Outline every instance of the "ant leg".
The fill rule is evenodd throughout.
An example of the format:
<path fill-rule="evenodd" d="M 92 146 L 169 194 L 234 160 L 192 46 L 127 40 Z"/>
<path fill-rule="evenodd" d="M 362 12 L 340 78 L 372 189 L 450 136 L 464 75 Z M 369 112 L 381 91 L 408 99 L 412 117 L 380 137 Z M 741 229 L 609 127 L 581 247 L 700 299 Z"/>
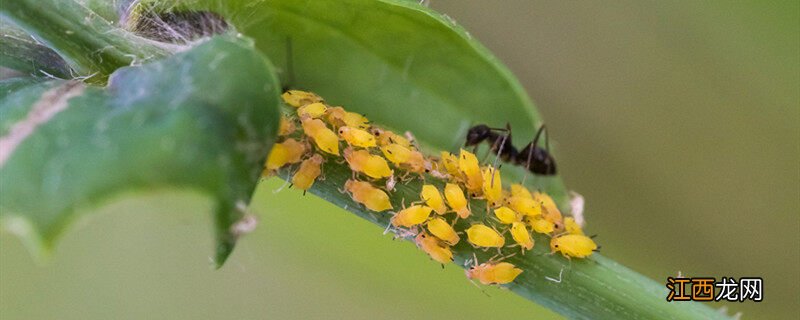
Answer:
<path fill-rule="evenodd" d="M 499 149 L 497 150 L 495 159 L 492 166 L 492 177 L 491 181 L 490 186 L 493 187 L 494 180 L 495 174 L 496 176 L 497 164 L 498 160 L 508 138 L 510 134 L 505 134 L 507 135 L 503 135 L 503 138 Z"/>
<path fill-rule="evenodd" d="M 524 185 L 525 181 L 530 173 L 530 166 L 533 152 L 538 146 L 538 141 L 541 134 L 546 130 L 546 126 L 542 125 L 537 132 L 532 143 L 527 146 L 528 150 L 528 154 L 526 162 L 526 173 L 523 179 L 522 184 Z M 546 141 L 547 148 L 549 149 L 549 142 Z M 546 137 L 550 135 L 546 135 Z"/>

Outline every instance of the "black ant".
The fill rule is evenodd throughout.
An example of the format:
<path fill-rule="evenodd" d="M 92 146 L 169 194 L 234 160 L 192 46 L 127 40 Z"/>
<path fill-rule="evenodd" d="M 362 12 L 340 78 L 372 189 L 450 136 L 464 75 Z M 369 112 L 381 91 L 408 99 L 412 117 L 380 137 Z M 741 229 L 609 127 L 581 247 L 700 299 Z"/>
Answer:
<path fill-rule="evenodd" d="M 519 165 L 523 165 L 535 174 L 544 175 L 554 175 L 557 173 L 555 160 L 549 152 L 549 135 L 546 134 L 546 126 L 542 125 L 537 132 L 537 133 L 532 142 L 519 152 L 516 162 Z M 542 133 L 545 133 L 545 148 L 540 147 L 538 144 L 538 140 Z"/>
<path fill-rule="evenodd" d="M 543 124 L 537 132 L 532 142 L 528 144 L 525 148 L 519 151 L 511 144 L 511 129 L 508 123 L 505 128 L 492 128 L 484 124 L 480 124 L 470 128 L 467 134 L 465 146 L 476 146 L 484 141 L 488 141 L 491 143 L 490 150 L 505 162 L 512 162 L 518 165 L 522 165 L 531 172 L 540 175 L 554 175 L 557 173 L 555 160 L 549 152 L 549 135 L 546 135 L 546 128 Z M 543 132 L 545 135 L 545 148 L 543 148 L 537 143 Z"/>
<path fill-rule="evenodd" d="M 490 148 L 492 152 L 499 156 L 505 162 L 515 161 L 518 155 L 518 151 L 511 143 L 511 133 L 510 124 L 507 124 L 505 129 L 503 128 L 492 128 L 482 124 L 471 127 L 467 134 L 465 146 L 475 146 L 477 149 L 477 145 L 484 141 L 489 141 L 491 144 Z M 503 132 L 503 134 L 497 133 L 498 131 Z"/>

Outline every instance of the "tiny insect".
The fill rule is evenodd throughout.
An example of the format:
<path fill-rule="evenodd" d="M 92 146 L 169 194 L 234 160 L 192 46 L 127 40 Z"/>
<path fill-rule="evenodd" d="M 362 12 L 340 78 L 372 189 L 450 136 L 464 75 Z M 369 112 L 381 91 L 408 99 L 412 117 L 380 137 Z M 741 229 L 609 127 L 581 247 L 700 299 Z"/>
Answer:
<path fill-rule="evenodd" d="M 391 144 L 397 144 L 402 146 L 406 148 L 411 148 L 412 144 L 410 140 L 389 130 L 374 127 L 370 129 L 371 133 L 375 136 L 377 140 L 379 145 L 384 146 Z"/>
<path fill-rule="evenodd" d="M 526 216 L 534 217 L 542 214 L 542 208 L 541 204 L 533 199 L 519 196 L 513 196 L 513 195 L 505 199 L 507 205 L 512 209 L 517 212 Z"/>
<path fill-rule="evenodd" d="M 450 245 L 454 245 L 459 242 L 460 238 L 452 226 L 445 221 L 444 219 L 440 218 L 434 218 L 429 220 L 426 225 L 429 232 L 438 238 Z"/>
<path fill-rule="evenodd" d="M 364 130 L 347 126 L 343 126 L 338 129 L 339 136 L 343 138 L 348 144 L 352 146 L 364 148 L 375 147 L 376 145 L 376 140 L 371 134 Z"/>
<path fill-rule="evenodd" d="M 350 193 L 353 200 L 366 206 L 370 210 L 379 212 L 393 209 L 388 195 L 383 191 L 373 186 L 368 182 L 360 181 L 351 179 L 345 182 L 345 190 Z"/>
<path fill-rule="evenodd" d="M 441 151 L 441 165 L 446 169 L 447 173 L 454 177 L 461 176 L 458 167 L 458 157 L 446 151 Z"/>
<path fill-rule="evenodd" d="M 415 243 L 434 260 L 445 265 L 453 260 L 453 255 L 451 249 L 447 246 L 442 243 L 436 238 L 428 235 L 424 232 L 422 232 L 415 237 Z"/>
<path fill-rule="evenodd" d="M 549 152 L 549 137 L 546 131 L 546 126 L 542 125 L 537 132 L 533 140 L 520 151 L 511 144 L 511 129 L 508 123 L 505 128 L 492 128 L 484 124 L 480 124 L 470 128 L 465 139 L 465 146 L 476 146 L 485 141 L 491 143 L 490 150 L 504 161 L 511 162 L 524 167 L 531 172 L 540 175 L 554 175 L 557 173 L 555 160 Z M 543 149 L 539 144 L 540 137 L 544 137 L 545 141 Z"/>
<path fill-rule="evenodd" d="M 534 242 L 529 233 L 524 223 L 520 222 L 513 222 L 511 229 L 511 233 L 513 240 L 525 250 L 530 250 L 534 247 Z"/>
<path fill-rule="evenodd" d="M 281 116 L 279 126 L 279 136 L 287 136 L 295 132 L 296 131 L 296 127 L 295 122 L 291 119 L 285 116 Z"/>
<path fill-rule="evenodd" d="M 542 217 L 547 220 L 557 225 L 562 224 L 563 220 L 562 214 L 556 205 L 553 199 L 548 195 L 544 193 L 538 192 L 534 192 L 533 197 L 536 202 L 541 203 L 542 208 Z"/>
<path fill-rule="evenodd" d="M 274 144 L 271 150 L 266 163 L 266 169 L 271 172 L 280 168 L 287 164 L 296 163 L 301 161 L 303 154 L 305 154 L 307 150 L 305 144 L 301 143 L 294 139 L 287 139 L 286 141 Z"/>
<path fill-rule="evenodd" d="M 510 188 L 512 197 L 519 197 L 524 198 L 533 199 L 531 192 L 524 186 L 520 184 L 512 184 Z"/>
<path fill-rule="evenodd" d="M 584 235 L 568 234 L 552 238 L 550 244 L 552 253 L 559 252 L 565 257 L 570 258 L 568 257 L 584 258 L 592 254 L 597 249 L 597 245 L 591 238 Z"/>
<path fill-rule="evenodd" d="M 475 197 L 479 196 L 482 192 L 483 182 L 483 177 L 481 173 L 480 166 L 477 157 L 472 153 L 463 149 L 461 149 L 458 162 L 459 172 L 466 178 L 465 186 L 472 196 Z"/>
<path fill-rule="evenodd" d="M 482 284 L 486 285 L 501 284 L 506 284 L 515 280 L 523 271 L 510 263 L 506 262 L 494 263 L 488 262 L 474 266 L 468 270 L 466 270 L 466 275 L 469 280 L 477 279 Z"/>
<path fill-rule="evenodd" d="M 362 115 L 354 112 L 349 112 L 341 107 L 331 107 L 326 110 L 328 122 L 337 127 L 346 126 L 354 128 L 363 129 L 369 129 L 369 120 Z"/>
<path fill-rule="evenodd" d="M 365 150 L 354 150 L 350 147 L 347 147 L 344 151 L 344 156 L 350 168 L 355 172 L 361 172 L 372 178 L 376 179 L 387 178 L 393 175 L 393 171 L 389 168 L 388 164 L 384 158 L 380 156 L 371 154 Z"/>
<path fill-rule="evenodd" d="M 319 102 L 315 102 L 300 107 L 296 110 L 299 117 L 304 118 L 302 117 L 318 118 L 322 117 L 326 113 L 327 107 L 323 103 Z"/>
<path fill-rule="evenodd" d="M 564 218 L 564 225 L 567 233 L 571 234 L 582 235 L 584 234 L 581 227 L 580 226 L 573 217 L 568 217 Z"/>
<path fill-rule="evenodd" d="M 456 184 L 450 183 L 446 184 L 444 192 L 447 203 L 451 209 L 455 211 L 460 218 L 464 219 L 470 216 L 471 212 L 469 208 L 469 204 L 465 197 L 462 189 Z"/>
<path fill-rule="evenodd" d="M 408 162 L 411 157 L 411 150 L 407 147 L 400 145 L 401 144 L 390 143 L 381 146 L 381 150 L 385 157 L 390 161 L 396 165 L 400 165 Z"/>
<path fill-rule="evenodd" d="M 533 173 L 541 175 L 555 175 L 557 172 L 555 159 L 553 157 L 549 152 L 549 136 L 546 131 L 546 127 L 542 125 L 537 132 L 532 142 L 529 143 L 526 147 L 519 151 L 517 156 L 516 163 L 523 166 Z M 545 148 L 542 148 L 538 143 L 540 137 L 543 132 L 545 135 Z"/>
<path fill-rule="evenodd" d="M 288 90 L 281 95 L 284 102 L 294 107 L 300 107 L 310 103 L 321 102 L 324 100 L 317 95 L 312 93 L 298 90 Z"/>
<path fill-rule="evenodd" d="M 423 185 L 420 196 L 421 199 L 438 214 L 442 215 L 446 213 L 447 209 L 441 194 L 437 188 L 433 185 Z"/>
<path fill-rule="evenodd" d="M 554 223 L 541 218 L 542 217 L 526 217 L 526 221 L 531 227 L 535 232 L 543 234 L 549 234 L 554 232 L 555 228 Z"/>
<path fill-rule="evenodd" d="M 304 160 L 297 171 L 292 178 L 292 185 L 304 191 L 309 189 L 320 175 L 321 173 L 321 166 L 324 160 L 320 154 L 314 154 L 311 158 Z"/>
<path fill-rule="evenodd" d="M 519 220 L 517 216 L 517 213 L 513 210 L 505 206 L 493 210 L 494 214 L 501 223 L 506 224 L 511 224 Z"/>
<path fill-rule="evenodd" d="M 491 248 L 489 247 L 499 248 L 504 246 L 505 242 L 505 238 L 495 230 L 485 225 L 481 224 L 475 224 L 466 230 L 467 236 L 468 241 L 472 244 L 479 247 L 484 247 Z"/>
<path fill-rule="evenodd" d="M 407 208 L 405 208 L 397 212 L 391 219 L 391 224 L 396 227 L 404 227 L 409 228 L 423 223 L 429 218 L 432 211 L 432 208 L 422 205 L 414 205 Z"/>
<path fill-rule="evenodd" d="M 317 147 L 319 149 L 325 152 L 339 156 L 339 141 L 337 135 L 330 129 L 326 126 L 324 122 L 318 119 L 314 119 L 307 117 L 303 117 L 301 120 L 302 127 L 306 135 L 310 137 Z"/>
<path fill-rule="evenodd" d="M 503 193 L 500 174 L 496 168 L 492 167 L 486 167 L 483 172 L 483 184 L 482 188 L 484 197 L 488 202 L 491 207 L 496 207 L 502 204 L 503 197 Z"/>
<path fill-rule="evenodd" d="M 504 161 L 515 161 L 519 152 L 511 143 L 511 132 L 509 123 L 505 128 L 492 128 L 484 124 L 479 124 L 469 129 L 464 146 L 475 146 L 475 149 L 481 143 L 485 141 L 490 142 L 490 150 L 497 155 Z"/>

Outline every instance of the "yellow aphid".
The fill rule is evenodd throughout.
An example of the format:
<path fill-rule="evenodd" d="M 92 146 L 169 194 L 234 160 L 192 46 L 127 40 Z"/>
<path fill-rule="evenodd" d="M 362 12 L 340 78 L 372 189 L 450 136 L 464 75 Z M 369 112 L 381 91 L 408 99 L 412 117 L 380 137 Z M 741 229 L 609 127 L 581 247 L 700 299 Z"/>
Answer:
<path fill-rule="evenodd" d="M 490 206 L 493 207 L 500 205 L 503 197 L 503 193 L 501 181 L 500 174 L 495 168 L 491 167 L 486 167 L 483 172 L 483 186 L 482 188 L 484 196 Z"/>
<path fill-rule="evenodd" d="M 343 138 L 348 144 L 353 146 L 365 148 L 374 147 L 376 146 L 376 140 L 371 134 L 364 130 L 347 126 L 343 126 L 338 129 L 339 136 Z"/>
<path fill-rule="evenodd" d="M 494 208 L 494 213 L 497 218 L 501 223 L 506 224 L 510 224 L 514 222 L 518 221 L 517 213 L 515 212 L 511 209 L 505 206 L 495 209 Z"/>
<path fill-rule="evenodd" d="M 442 165 L 447 171 L 451 175 L 455 177 L 460 176 L 460 173 L 458 169 L 458 158 L 454 155 L 445 151 L 441 151 L 441 161 Z"/>
<path fill-rule="evenodd" d="M 415 237 L 415 243 L 434 260 L 440 263 L 445 264 L 450 262 L 453 260 L 453 256 L 452 252 L 448 246 L 444 245 L 436 238 L 428 235 L 423 232 Z"/>
<path fill-rule="evenodd" d="M 404 209 L 398 212 L 391 218 L 391 222 L 393 226 L 397 227 L 398 226 L 405 227 L 409 228 L 422 223 L 426 221 L 429 217 L 432 211 L 432 208 L 422 205 L 415 205 Z"/>
<path fill-rule="evenodd" d="M 501 247 L 505 244 L 505 240 L 503 236 L 493 229 L 485 225 L 481 224 L 475 224 L 466 230 L 468 237 L 469 242 L 476 246 L 483 247 Z"/>
<path fill-rule="evenodd" d="M 429 232 L 450 245 L 454 245 L 459 242 L 460 238 L 456 232 L 451 225 L 447 223 L 444 219 L 440 218 L 435 218 L 427 222 L 427 228 Z"/>
<path fill-rule="evenodd" d="M 344 156 L 350 167 L 354 171 L 363 173 L 372 178 L 378 179 L 393 176 L 393 171 L 389 168 L 388 164 L 384 158 L 380 156 L 371 154 L 365 150 L 354 150 L 349 147 L 344 150 Z"/>
<path fill-rule="evenodd" d="M 485 285 L 500 284 L 506 284 L 511 282 L 522 273 L 521 269 L 515 267 L 513 264 L 505 262 L 501 262 L 496 264 L 490 263 L 485 263 L 475 266 L 465 272 L 469 280 L 476 279 L 481 283 Z"/>
<path fill-rule="evenodd" d="M 291 106 L 296 107 L 300 107 L 307 104 L 323 101 L 322 98 L 315 94 L 308 92 L 297 90 L 288 90 L 281 95 L 282 99 Z"/>
<path fill-rule="evenodd" d="M 411 150 L 408 148 L 398 144 L 388 144 L 384 145 L 380 148 L 385 157 L 390 161 L 396 165 L 404 164 L 404 163 L 408 162 L 411 157 Z"/>
<path fill-rule="evenodd" d="M 302 127 L 306 135 L 310 137 L 311 139 L 320 150 L 335 155 L 339 155 L 339 141 L 337 135 L 325 125 L 323 121 L 306 117 L 300 119 L 301 121 Z"/>
<path fill-rule="evenodd" d="M 466 179 L 465 184 L 466 189 L 475 196 L 482 192 L 483 182 L 483 177 L 480 170 L 479 162 L 476 156 L 472 153 L 461 148 L 458 165 L 460 174 L 461 172 Z"/>
<path fill-rule="evenodd" d="M 286 136 L 291 134 L 295 132 L 296 128 L 295 122 L 291 119 L 285 116 L 281 116 L 279 126 L 279 136 Z"/>
<path fill-rule="evenodd" d="M 319 118 L 325 114 L 327 108 L 324 104 L 319 102 L 308 104 L 298 108 L 297 111 L 298 116 L 303 117 Z"/>
<path fill-rule="evenodd" d="M 365 129 L 369 128 L 369 120 L 361 114 L 356 113 L 347 111 L 341 107 L 332 107 L 327 109 L 327 117 L 329 122 L 337 127 L 342 126 L 348 126 L 354 128 Z"/>
<path fill-rule="evenodd" d="M 531 250 L 534 246 L 534 242 L 529 233 L 524 223 L 520 222 L 513 222 L 511 229 L 511 233 L 513 240 L 523 248 L 527 250 Z"/>
<path fill-rule="evenodd" d="M 378 212 L 393 209 L 388 196 L 385 192 L 373 186 L 368 182 L 353 180 L 348 180 L 345 184 L 345 189 L 350 193 L 353 200 L 366 206 L 370 210 Z"/>
<path fill-rule="evenodd" d="M 543 208 L 542 213 L 543 218 L 551 222 L 556 223 L 561 223 L 563 220 L 562 215 L 560 211 L 556 205 L 553 199 L 548 195 L 544 193 L 538 192 L 534 192 L 533 196 L 534 200 L 541 204 Z"/>
<path fill-rule="evenodd" d="M 408 139 L 391 131 L 373 127 L 371 130 L 372 134 L 377 138 L 379 145 L 384 146 L 392 144 L 397 144 L 407 148 L 411 148 L 412 144 Z"/>
<path fill-rule="evenodd" d="M 597 248 L 596 243 L 590 238 L 584 235 L 568 234 L 552 238 L 550 243 L 551 251 L 554 252 L 560 252 L 563 256 L 568 257 L 584 258 L 592 254 Z"/>
<path fill-rule="evenodd" d="M 578 225 L 573 217 L 567 217 L 564 219 L 564 223 L 566 230 L 566 232 L 570 234 L 582 235 L 584 234 L 580 225 Z"/>
<path fill-rule="evenodd" d="M 512 196 L 506 199 L 507 205 L 515 211 L 526 216 L 536 217 L 542 214 L 541 204 L 537 202 L 533 199 L 522 197 L 516 196 Z"/>
<path fill-rule="evenodd" d="M 553 232 L 555 228 L 554 227 L 554 223 L 546 220 L 539 217 L 529 217 L 527 220 L 529 224 L 535 232 L 544 234 L 548 234 Z"/>
<path fill-rule="evenodd" d="M 520 184 L 512 184 L 510 188 L 511 190 L 511 196 L 514 197 L 519 197 L 523 198 L 534 199 L 533 198 L 529 190 L 524 186 Z"/>
<path fill-rule="evenodd" d="M 446 213 L 447 209 L 445 205 L 444 201 L 439 190 L 435 186 L 431 185 L 423 185 L 420 196 L 421 199 L 438 214 L 442 215 Z"/>
<path fill-rule="evenodd" d="M 292 185 L 302 190 L 308 190 L 313 184 L 317 178 L 321 173 L 321 166 L 324 161 L 322 157 L 318 154 L 314 154 L 311 158 L 304 160 L 297 171 L 292 178 Z"/>
<path fill-rule="evenodd" d="M 426 172 L 427 167 L 430 167 L 429 163 L 421 152 L 416 150 L 411 150 L 410 158 L 408 160 L 405 165 L 408 169 L 408 171 L 421 174 L 421 173 Z"/>
<path fill-rule="evenodd" d="M 465 197 L 462 189 L 456 184 L 449 183 L 446 184 L 444 192 L 446 201 L 450 208 L 456 212 L 459 217 L 463 219 L 468 217 L 472 214 L 468 206 L 468 202 Z"/>
<path fill-rule="evenodd" d="M 275 143 L 272 148 L 268 157 L 266 165 L 266 169 L 270 171 L 276 170 L 287 164 L 296 163 L 301 160 L 306 151 L 306 145 L 294 139 L 288 139 L 281 143 Z"/>

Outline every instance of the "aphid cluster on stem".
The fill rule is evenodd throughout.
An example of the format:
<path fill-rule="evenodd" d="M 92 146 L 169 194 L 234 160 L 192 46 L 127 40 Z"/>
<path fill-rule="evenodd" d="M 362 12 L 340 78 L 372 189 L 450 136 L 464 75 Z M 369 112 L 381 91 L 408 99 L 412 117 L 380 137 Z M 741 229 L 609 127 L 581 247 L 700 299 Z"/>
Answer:
<path fill-rule="evenodd" d="M 265 165 L 264 175 L 268 177 L 287 165 L 295 169 L 290 180 L 293 186 L 305 191 L 311 188 L 316 180 L 324 178 L 322 170 L 324 161 L 346 162 L 353 175 L 340 189 L 370 212 L 391 214 L 389 227 L 400 237 L 411 239 L 435 261 L 445 264 L 453 261 L 453 248 L 464 239 L 476 251 L 497 251 L 499 259 L 490 259 L 481 264 L 474 258 L 466 276 L 485 284 L 504 284 L 512 282 L 523 271 L 502 258 L 532 250 L 534 246 L 533 232 L 550 235 L 551 253 L 561 253 L 564 257 L 585 258 L 598 249 L 593 240 L 584 235 L 580 225 L 571 217 L 564 218 L 552 198 L 543 192 L 531 192 L 521 184 L 512 184 L 505 189 L 498 166 L 482 164 L 474 153 L 461 149 L 457 155 L 443 150 L 438 156 L 428 156 L 420 151 L 411 133 L 400 135 L 370 123 L 366 117 L 337 106 L 330 106 L 319 96 L 309 92 L 290 90 L 281 95 L 286 104 L 295 108 L 294 114 L 281 117 L 278 141 L 274 146 Z M 504 147 L 507 139 L 493 133 L 492 129 L 478 126 L 480 130 L 471 130 L 467 138 L 468 146 L 487 139 L 499 143 L 490 149 L 507 160 L 519 159 L 520 153 Z M 390 197 L 396 183 L 406 183 L 414 180 L 423 182 L 416 199 L 393 204 Z M 471 204 L 485 205 L 486 212 L 473 213 Z M 538 149 L 538 136 L 526 150 Z"/>

